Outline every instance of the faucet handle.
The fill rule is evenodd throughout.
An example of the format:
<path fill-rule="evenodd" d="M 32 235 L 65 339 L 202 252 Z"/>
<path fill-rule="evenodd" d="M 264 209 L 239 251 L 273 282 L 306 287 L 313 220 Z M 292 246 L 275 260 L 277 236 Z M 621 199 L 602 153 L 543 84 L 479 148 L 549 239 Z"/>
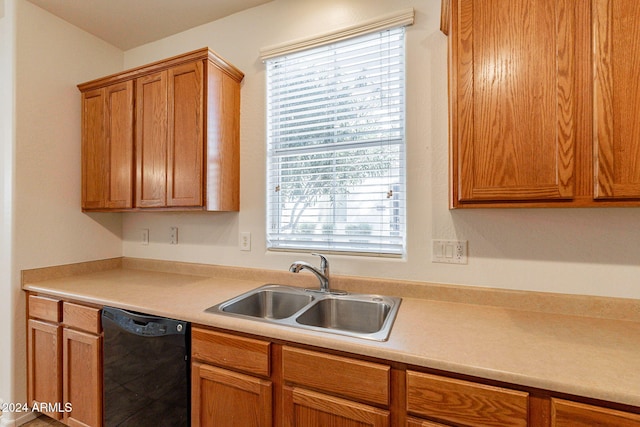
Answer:
<path fill-rule="evenodd" d="M 329 262 L 327 258 L 323 255 L 318 253 L 312 253 L 311 255 L 320 257 L 320 267 L 325 275 L 328 277 L 329 273 Z"/>

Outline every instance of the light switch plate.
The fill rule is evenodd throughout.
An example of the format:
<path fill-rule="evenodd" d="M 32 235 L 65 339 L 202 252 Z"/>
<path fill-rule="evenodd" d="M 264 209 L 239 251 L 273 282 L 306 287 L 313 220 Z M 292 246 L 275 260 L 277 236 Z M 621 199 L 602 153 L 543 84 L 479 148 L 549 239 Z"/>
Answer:
<path fill-rule="evenodd" d="M 464 240 L 438 240 L 434 239 L 432 242 L 432 262 L 437 263 L 462 264 L 468 264 L 468 259 L 467 255 L 468 249 L 468 241 Z"/>

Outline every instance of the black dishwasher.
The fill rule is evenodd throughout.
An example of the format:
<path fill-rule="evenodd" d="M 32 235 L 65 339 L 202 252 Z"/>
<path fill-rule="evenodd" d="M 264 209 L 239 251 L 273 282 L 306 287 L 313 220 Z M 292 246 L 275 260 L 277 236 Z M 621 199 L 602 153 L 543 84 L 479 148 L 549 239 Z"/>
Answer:
<path fill-rule="evenodd" d="M 102 312 L 102 323 L 104 334 L 103 359 L 104 419 L 104 427 L 126 426 L 137 427 L 152 427 L 165 426 L 170 427 L 189 426 L 190 420 L 190 324 L 186 322 L 127 311 L 106 306 Z"/>

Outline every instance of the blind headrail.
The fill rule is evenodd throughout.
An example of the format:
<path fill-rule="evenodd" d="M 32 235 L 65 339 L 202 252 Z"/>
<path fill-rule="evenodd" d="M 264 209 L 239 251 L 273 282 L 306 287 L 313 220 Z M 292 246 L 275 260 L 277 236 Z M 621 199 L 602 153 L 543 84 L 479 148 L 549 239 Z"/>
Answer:
<path fill-rule="evenodd" d="M 371 20 L 330 32 L 308 37 L 294 41 L 267 47 L 260 49 L 260 58 L 263 61 L 296 52 L 332 43 L 354 37 L 378 31 L 382 31 L 387 29 L 410 25 L 414 24 L 415 14 L 413 7 L 375 18 Z"/>

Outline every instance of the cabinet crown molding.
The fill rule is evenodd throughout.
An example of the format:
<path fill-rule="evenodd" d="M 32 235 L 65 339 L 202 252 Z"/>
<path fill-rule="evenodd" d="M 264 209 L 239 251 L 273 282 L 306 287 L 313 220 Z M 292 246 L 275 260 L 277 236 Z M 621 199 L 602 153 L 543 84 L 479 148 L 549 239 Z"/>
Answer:
<path fill-rule="evenodd" d="M 79 84 L 77 87 L 82 92 L 96 89 L 113 84 L 130 80 L 176 66 L 185 63 L 201 60 L 208 60 L 224 72 L 234 79 L 239 82 L 244 78 L 244 73 L 224 59 L 208 47 L 203 48 L 141 66 Z"/>

